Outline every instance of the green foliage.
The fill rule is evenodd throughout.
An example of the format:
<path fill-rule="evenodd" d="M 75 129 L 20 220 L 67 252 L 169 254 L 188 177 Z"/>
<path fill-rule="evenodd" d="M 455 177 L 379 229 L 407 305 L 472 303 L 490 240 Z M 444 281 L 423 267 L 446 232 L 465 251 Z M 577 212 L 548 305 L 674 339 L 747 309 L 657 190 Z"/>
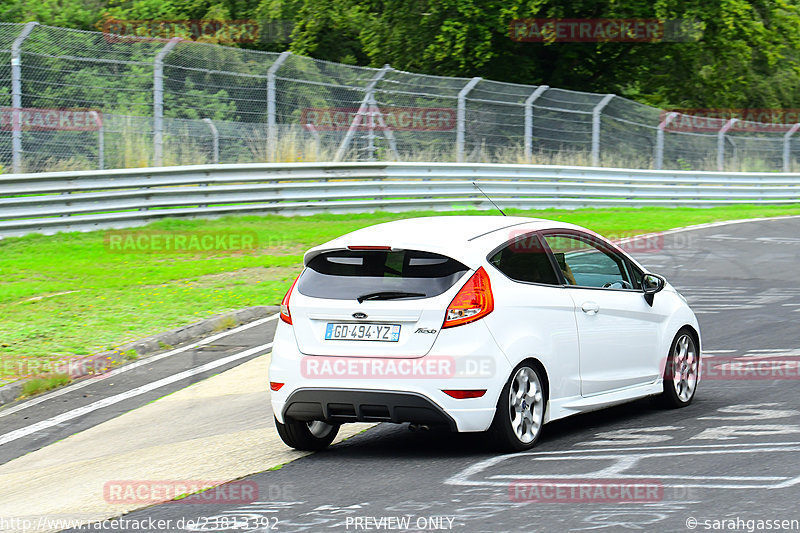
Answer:
<path fill-rule="evenodd" d="M 397 69 L 449 76 L 481 76 L 490 79 L 621 95 L 659 107 L 738 107 L 765 108 L 800 107 L 800 4 L 795 0 L 722 0 L 714 3 L 697 0 L 576 0 L 566 3 L 553 0 L 93 0 L 62 1 L 0 0 L 0 20 L 14 22 L 37 20 L 44 24 L 98 30 L 105 18 L 132 19 L 249 19 L 259 21 L 264 29 L 271 24 L 288 24 L 294 28 L 289 44 L 265 38 L 240 47 L 276 51 L 289 47 L 293 52 L 342 63 L 377 66 L 388 63 Z M 522 43 L 509 38 L 509 23 L 516 18 L 556 18 L 636 18 L 678 20 L 693 24 L 701 34 L 698 41 L 638 43 L 603 42 L 595 43 Z M 146 67 L 131 64 L 126 75 L 106 80 L 88 64 L 79 73 L 66 69 L 60 74 L 62 94 L 41 93 L 39 100 L 76 99 L 69 92 L 87 87 L 87 81 L 94 81 L 94 90 L 110 103 L 106 112 L 135 108 L 143 116 L 149 100 L 144 86 L 150 82 Z M 222 102 L 208 110 L 217 118 L 234 119 L 243 112 L 228 102 L 236 96 L 222 91 L 215 94 L 200 94 L 208 84 L 192 85 L 211 74 L 188 70 L 176 83 L 186 91 L 182 99 Z M 214 52 L 209 49 L 199 62 L 213 62 Z M 92 38 L 78 33 L 75 40 Z M 127 87 L 114 86 L 124 79 Z"/>

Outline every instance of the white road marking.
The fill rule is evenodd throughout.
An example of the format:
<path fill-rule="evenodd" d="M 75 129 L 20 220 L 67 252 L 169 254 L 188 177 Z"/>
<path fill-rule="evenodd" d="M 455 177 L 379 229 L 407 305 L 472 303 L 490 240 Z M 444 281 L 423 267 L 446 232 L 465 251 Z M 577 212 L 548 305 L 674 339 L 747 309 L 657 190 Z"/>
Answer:
<path fill-rule="evenodd" d="M 704 476 L 695 474 L 680 476 L 644 472 L 640 474 L 621 474 L 622 470 L 637 463 L 643 459 L 654 459 L 677 456 L 692 456 L 709 454 L 718 455 L 766 453 L 790 453 L 794 456 L 800 449 L 800 442 L 775 443 L 721 444 L 707 445 L 677 445 L 669 446 L 612 448 L 592 450 L 579 450 L 544 452 L 526 452 L 495 457 L 473 464 L 445 481 L 446 484 L 476 486 L 508 486 L 508 480 L 565 479 L 633 479 L 646 478 L 683 479 L 690 478 L 685 482 L 676 484 L 664 483 L 664 487 L 685 488 L 751 489 L 756 488 L 772 489 L 789 487 L 800 484 L 800 476 L 793 478 L 786 476 Z M 479 474 L 507 459 L 516 459 L 527 456 L 536 461 L 613 459 L 622 463 L 622 468 L 614 465 L 590 473 L 560 474 L 531 473 L 490 475 L 483 479 L 473 479 Z M 759 483 L 765 481 L 780 481 L 780 483 Z M 641 450 L 646 453 L 628 453 Z M 620 452 L 616 456 L 607 452 Z M 669 450 L 668 454 L 657 450 Z"/>
<path fill-rule="evenodd" d="M 270 342 L 205 364 L 195 368 L 183 371 L 122 393 L 102 399 L 82 407 L 74 409 L 47 419 L 0 436 L 0 445 L 19 439 L 37 432 L 46 429 L 106 407 L 184 379 L 252 355 L 268 351 L 274 343 Z"/>
<path fill-rule="evenodd" d="M 102 375 L 103 380 L 147 364 L 152 363 L 197 347 L 209 344 L 219 339 L 277 319 L 279 314 L 275 314 L 211 336 L 194 343 L 166 352 L 145 358 L 130 364 L 120 367 Z M 87 386 L 95 382 L 100 376 L 93 379 L 87 379 L 40 396 L 4 410 L 0 411 L 0 418 L 12 414 L 67 393 Z"/>

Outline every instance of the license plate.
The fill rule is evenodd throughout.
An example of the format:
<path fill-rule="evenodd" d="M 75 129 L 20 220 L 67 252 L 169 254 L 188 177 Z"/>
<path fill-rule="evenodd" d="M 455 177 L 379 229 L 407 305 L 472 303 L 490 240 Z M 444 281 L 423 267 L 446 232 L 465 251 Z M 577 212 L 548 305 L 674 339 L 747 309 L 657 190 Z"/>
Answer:
<path fill-rule="evenodd" d="M 333 323 L 328 323 L 326 327 L 325 336 L 325 340 L 344 340 L 367 341 L 397 342 L 399 338 L 401 325 L 397 324 L 383 324 L 385 325 L 371 324 Z"/>

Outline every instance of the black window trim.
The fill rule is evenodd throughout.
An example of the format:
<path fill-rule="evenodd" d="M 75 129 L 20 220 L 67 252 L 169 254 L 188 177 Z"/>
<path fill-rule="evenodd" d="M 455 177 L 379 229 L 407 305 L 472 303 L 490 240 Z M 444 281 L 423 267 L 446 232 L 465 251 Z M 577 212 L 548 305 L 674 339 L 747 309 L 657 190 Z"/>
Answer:
<path fill-rule="evenodd" d="M 643 288 L 633 289 L 607 287 L 593 287 L 578 285 L 574 285 L 567 283 L 560 268 L 558 268 L 554 253 L 550 248 L 545 238 L 547 235 L 561 235 L 577 237 L 585 239 L 590 243 L 596 244 L 602 251 L 614 254 L 621 259 L 630 277 L 632 269 L 639 270 L 629 259 L 623 251 L 611 243 L 600 240 L 596 237 L 590 234 L 569 228 L 552 228 L 537 231 L 541 242 L 542 242 L 548 255 L 551 259 L 551 263 L 556 267 L 556 274 L 564 287 L 588 290 L 597 290 L 638 293 L 643 294 L 644 292 Z"/>

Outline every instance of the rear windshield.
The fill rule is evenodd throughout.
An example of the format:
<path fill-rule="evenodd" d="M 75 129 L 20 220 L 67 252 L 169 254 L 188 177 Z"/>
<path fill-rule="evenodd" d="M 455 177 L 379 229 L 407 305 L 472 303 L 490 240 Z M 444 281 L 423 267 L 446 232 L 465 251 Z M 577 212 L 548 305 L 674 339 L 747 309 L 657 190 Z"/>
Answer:
<path fill-rule="evenodd" d="M 343 250 L 323 253 L 313 258 L 298 281 L 297 290 L 306 296 L 331 299 L 356 299 L 372 294 L 372 299 L 407 299 L 433 297 L 446 292 L 469 269 L 461 263 L 451 258 L 435 253 L 409 250 L 389 251 L 368 251 Z M 405 297 L 399 293 L 414 293 Z M 377 292 L 386 294 L 376 296 Z"/>

